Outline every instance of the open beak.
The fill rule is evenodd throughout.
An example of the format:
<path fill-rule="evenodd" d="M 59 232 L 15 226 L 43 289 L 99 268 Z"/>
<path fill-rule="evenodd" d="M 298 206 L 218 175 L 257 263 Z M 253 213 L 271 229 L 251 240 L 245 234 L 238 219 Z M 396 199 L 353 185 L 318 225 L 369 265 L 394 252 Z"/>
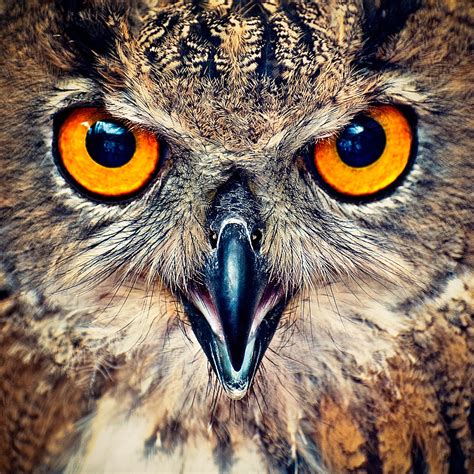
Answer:
<path fill-rule="evenodd" d="M 230 398 L 237 399 L 244 397 L 250 387 L 258 367 L 278 325 L 284 306 L 283 293 L 278 286 L 269 281 L 266 270 L 265 260 L 252 240 L 252 236 L 244 219 L 232 218 L 222 222 L 218 233 L 215 248 L 205 264 L 203 285 L 192 287 L 184 301 L 185 309 L 197 338 L 207 356 L 210 363 L 225 391 Z"/>

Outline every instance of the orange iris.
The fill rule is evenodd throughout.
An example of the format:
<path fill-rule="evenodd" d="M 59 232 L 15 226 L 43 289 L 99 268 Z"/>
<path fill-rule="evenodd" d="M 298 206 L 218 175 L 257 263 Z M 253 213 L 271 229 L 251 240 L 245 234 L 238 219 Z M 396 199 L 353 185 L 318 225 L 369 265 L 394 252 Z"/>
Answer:
<path fill-rule="evenodd" d="M 400 177 L 406 168 L 410 160 L 413 137 L 410 125 L 404 114 L 395 106 L 383 105 L 372 108 L 364 114 L 365 124 L 369 120 L 377 126 L 377 131 L 365 130 L 359 126 L 360 134 L 366 133 L 365 137 L 356 137 L 354 130 L 357 130 L 357 120 L 354 119 L 351 131 L 354 135 L 347 135 L 346 130 L 338 137 L 317 143 L 315 147 L 314 158 L 317 171 L 326 184 L 341 194 L 353 197 L 370 196 L 388 187 Z M 352 144 L 354 152 L 359 155 L 361 164 L 354 165 L 341 150 L 341 140 L 354 140 Z M 373 157 L 364 166 L 364 157 Z M 370 141 L 377 142 L 377 149 Z M 385 136 L 378 140 L 380 134 Z"/>
<path fill-rule="evenodd" d="M 61 163 L 69 176 L 81 187 L 92 194 L 107 198 L 121 198 L 135 193 L 149 183 L 158 167 L 160 155 L 160 146 L 157 137 L 153 134 L 143 130 L 135 129 L 131 130 L 111 117 L 102 109 L 88 107 L 73 110 L 60 126 L 58 137 L 58 149 Z"/>

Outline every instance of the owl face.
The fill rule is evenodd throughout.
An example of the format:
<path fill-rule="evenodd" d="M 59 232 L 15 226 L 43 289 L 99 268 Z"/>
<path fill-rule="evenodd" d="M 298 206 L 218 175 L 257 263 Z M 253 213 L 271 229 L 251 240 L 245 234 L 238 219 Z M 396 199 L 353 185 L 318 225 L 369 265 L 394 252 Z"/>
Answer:
<path fill-rule="evenodd" d="M 32 35 L 27 48 L 5 54 L 7 82 L 2 129 L 3 167 L 2 194 L 6 233 L 1 243 L 7 264 L 32 298 L 42 298 L 61 315 L 61 344 L 89 351 L 140 358 L 152 379 L 162 377 L 163 368 L 193 365 L 193 384 L 205 390 L 208 362 L 228 396 L 242 399 L 256 376 L 272 380 L 272 369 L 259 373 L 262 361 L 272 353 L 284 357 L 294 344 L 299 365 L 314 349 L 323 354 L 312 372 L 327 378 L 329 357 L 337 350 L 363 364 L 377 364 L 392 352 L 391 337 L 400 333 L 407 323 L 407 311 L 437 289 L 436 282 L 454 268 L 464 245 L 464 224 L 470 212 L 464 184 L 469 153 L 463 142 L 466 131 L 463 77 L 454 78 L 461 87 L 449 91 L 437 64 L 463 60 L 456 52 L 462 42 L 435 48 L 440 32 L 418 30 L 420 16 L 408 17 L 410 10 L 384 13 L 361 2 L 286 2 L 257 2 L 254 6 L 213 1 L 192 3 L 147 2 L 125 9 L 112 4 L 52 7 L 33 5 L 20 13 L 14 10 L 8 23 L 12 36 Z M 432 22 L 442 29 L 442 17 L 428 11 Z M 302 371 L 285 362 L 288 375 Z M 188 341 L 199 343 L 202 350 L 190 349 Z M 72 348 L 69 363 L 78 355 Z"/>

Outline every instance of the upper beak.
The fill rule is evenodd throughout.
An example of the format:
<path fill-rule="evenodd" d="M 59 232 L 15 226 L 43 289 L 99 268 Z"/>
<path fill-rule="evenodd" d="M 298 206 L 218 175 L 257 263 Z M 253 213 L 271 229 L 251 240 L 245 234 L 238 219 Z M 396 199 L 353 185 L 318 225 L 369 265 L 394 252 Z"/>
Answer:
<path fill-rule="evenodd" d="M 190 293 L 189 300 L 185 301 L 186 310 L 196 335 L 206 354 L 226 393 L 233 399 L 240 399 L 247 393 L 266 349 L 277 327 L 283 309 L 282 292 L 267 279 L 265 259 L 261 256 L 245 221 L 238 219 L 230 219 L 223 222 L 219 230 L 216 247 L 205 265 L 204 285 L 193 289 Z"/>
<path fill-rule="evenodd" d="M 208 266 L 208 287 L 222 326 L 223 334 L 232 367 L 235 371 L 239 371 L 242 367 L 257 304 L 266 285 L 266 279 L 258 264 L 255 252 L 250 241 L 250 236 L 244 223 L 232 222 L 223 226 L 218 239 L 214 265 Z"/>
<path fill-rule="evenodd" d="M 202 270 L 203 278 L 200 284 L 193 283 L 183 299 L 186 312 L 196 336 L 227 395 L 234 399 L 240 399 L 247 393 L 266 350 L 277 328 L 285 303 L 281 286 L 268 278 L 268 263 L 265 256 L 260 252 L 261 240 L 264 236 L 265 227 L 260 218 L 260 207 L 248 184 L 247 177 L 236 171 L 223 186 L 218 189 L 208 211 L 208 224 L 217 238 L 211 238 L 211 250 L 207 256 Z"/>

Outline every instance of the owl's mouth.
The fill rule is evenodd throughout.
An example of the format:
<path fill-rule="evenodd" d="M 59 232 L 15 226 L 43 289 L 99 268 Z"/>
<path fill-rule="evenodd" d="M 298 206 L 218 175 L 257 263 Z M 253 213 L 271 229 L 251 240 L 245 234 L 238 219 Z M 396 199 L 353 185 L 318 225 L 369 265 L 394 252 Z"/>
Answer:
<path fill-rule="evenodd" d="M 209 313 L 205 313 L 198 309 L 195 304 L 183 297 L 183 303 L 194 332 L 205 353 L 225 392 L 231 399 L 240 399 L 244 397 L 250 388 L 255 375 L 266 350 L 276 330 L 285 305 L 281 300 L 266 313 L 259 311 L 261 320 L 261 324 L 255 324 L 246 342 L 241 345 L 242 362 L 238 368 L 234 366 L 231 353 L 221 328 L 215 331 L 215 321 L 212 317 L 212 323 L 209 322 Z M 198 303 L 200 307 L 202 303 Z"/>
<path fill-rule="evenodd" d="M 248 391 L 266 350 L 276 330 L 286 303 L 281 287 L 268 279 L 263 258 L 253 247 L 245 222 L 229 221 L 222 226 L 216 248 L 206 263 L 204 270 L 205 278 L 202 284 L 192 286 L 182 299 L 185 310 L 197 339 L 201 345 L 226 394 L 233 399 L 242 399 Z"/>

